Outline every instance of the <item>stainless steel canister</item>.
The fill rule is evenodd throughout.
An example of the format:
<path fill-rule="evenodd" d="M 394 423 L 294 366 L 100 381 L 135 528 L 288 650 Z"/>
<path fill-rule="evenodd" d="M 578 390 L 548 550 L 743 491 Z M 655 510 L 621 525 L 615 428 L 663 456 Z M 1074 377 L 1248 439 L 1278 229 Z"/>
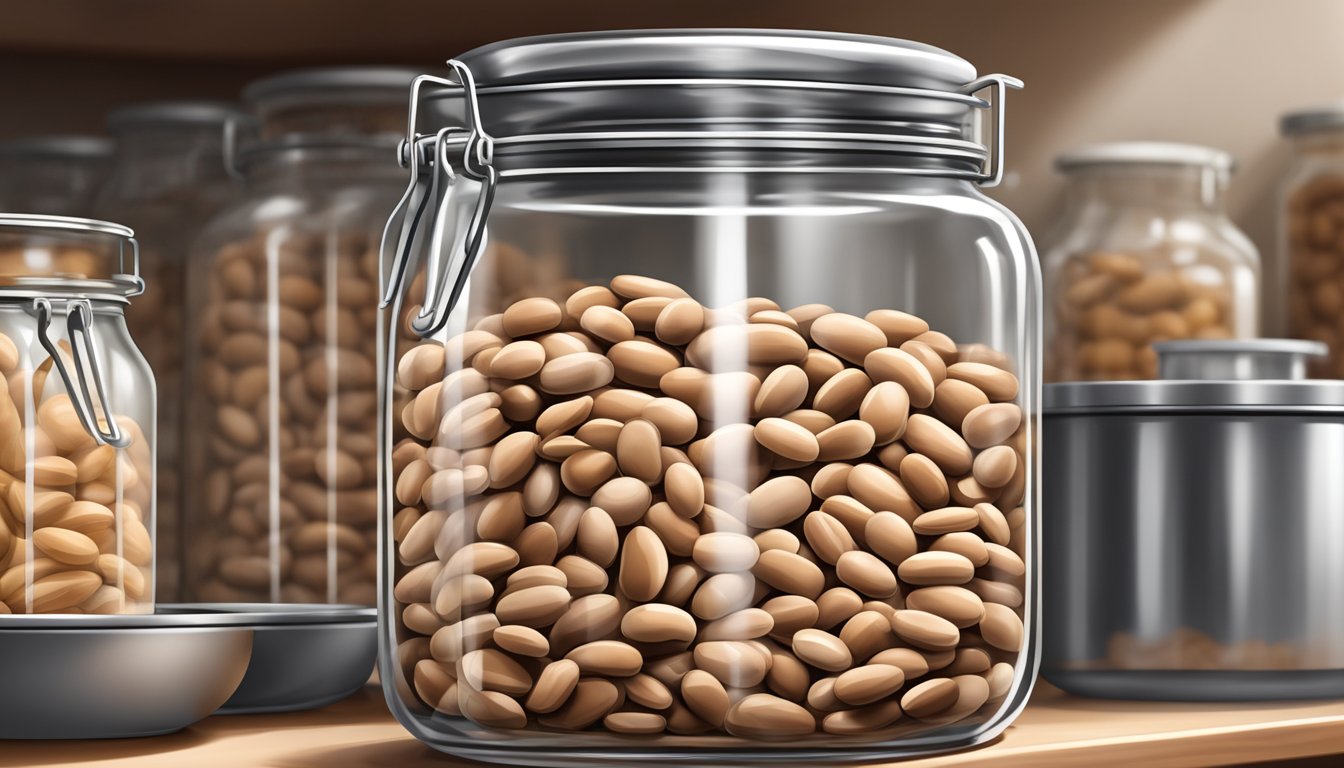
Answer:
<path fill-rule="evenodd" d="M 1306 358 L 1323 356 L 1326 347 L 1313 341 L 1173 341 L 1158 345 L 1161 378 L 1157 381 L 1072 383 L 1044 387 L 1044 675 L 1062 688 L 1081 695 L 1174 700 L 1282 699 L 1344 696 L 1344 404 L 1344 381 L 1304 380 Z"/>

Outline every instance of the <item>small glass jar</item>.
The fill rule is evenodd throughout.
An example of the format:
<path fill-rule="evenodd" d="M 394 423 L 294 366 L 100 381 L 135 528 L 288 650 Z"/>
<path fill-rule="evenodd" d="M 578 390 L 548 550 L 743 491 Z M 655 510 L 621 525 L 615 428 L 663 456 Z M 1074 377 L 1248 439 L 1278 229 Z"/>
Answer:
<path fill-rule="evenodd" d="M 208 102 L 160 102 L 126 106 L 109 114 L 106 125 L 116 141 L 113 165 L 93 207 L 97 218 L 125 223 L 136 231 L 141 251 L 141 273 L 146 279 L 146 290 L 126 312 L 126 323 L 155 373 L 159 398 L 158 530 L 157 595 L 166 602 L 180 601 L 180 492 L 181 437 L 184 402 L 181 383 L 185 325 L 185 270 L 189 244 L 209 219 L 237 196 L 238 186 L 226 171 L 222 149 L 226 133 L 250 126 L 251 117 L 231 105 Z"/>
<path fill-rule="evenodd" d="M 705 764 L 887 758 L 976 745 L 1002 731 L 1024 705 L 1036 669 L 1036 405 L 1039 393 L 1039 275 L 1031 241 L 1017 218 L 978 189 L 997 182 L 999 155 L 977 140 L 977 116 L 1001 116 L 1008 77 L 978 77 L 968 61 L 914 42 L 836 33 L 666 30 L 564 35 L 498 42 L 451 62 L 454 77 L 418 80 L 402 161 L 413 166 L 412 185 L 388 225 L 383 413 L 384 523 L 381 678 L 394 714 L 419 740 L 461 757 L 537 765 L 684 761 Z"/>
<path fill-rule="evenodd" d="M 140 293 L 136 246 L 131 229 L 105 222 L 59 217 L 0 214 L 0 370 L 8 384 L 0 389 L 0 491 L 0 613 L 151 613 L 154 607 L 155 389 L 151 370 L 131 339 L 123 314 L 130 297 Z"/>
<path fill-rule="evenodd" d="M 1279 256 L 1271 289 L 1276 311 L 1274 317 L 1291 337 L 1324 342 L 1330 350 L 1326 359 L 1314 362 L 1309 370 L 1315 377 L 1344 378 L 1344 108 L 1335 105 L 1291 113 L 1281 119 L 1281 134 L 1292 142 L 1293 159 L 1279 190 Z"/>
<path fill-rule="evenodd" d="M 36 136 L 0 141 L 0 211 L 53 215 L 86 217 L 90 215 L 95 196 L 111 165 L 112 145 L 107 139 L 89 136 L 64 135 L 60 136 Z"/>
<path fill-rule="evenodd" d="M 313 70 L 278 75 L 249 85 L 243 98 L 260 119 L 260 139 L 240 146 L 236 157 L 246 186 L 243 199 L 215 217 L 195 243 L 187 293 L 192 316 L 188 331 L 187 387 L 200 394 L 184 418 L 185 486 L 193 494 L 184 502 L 185 580 L 190 599 L 205 601 L 375 604 L 377 574 L 377 461 L 375 341 L 377 337 L 378 243 L 387 216 L 405 183 L 406 173 L 387 159 L 400 136 L 385 128 L 403 114 L 412 71 L 386 68 Z"/>
<path fill-rule="evenodd" d="M 1260 264 L 1256 248 L 1225 214 L 1224 194 L 1234 162 L 1226 153 L 1197 146 L 1156 143 L 1116 143 L 1096 146 L 1060 156 L 1056 165 L 1068 178 L 1067 209 L 1042 259 L 1047 306 L 1045 314 L 1046 381 L 1153 379 L 1157 374 L 1157 359 L 1152 343 L 1166 340 L 1251 338 L 1258 334 Z"/>

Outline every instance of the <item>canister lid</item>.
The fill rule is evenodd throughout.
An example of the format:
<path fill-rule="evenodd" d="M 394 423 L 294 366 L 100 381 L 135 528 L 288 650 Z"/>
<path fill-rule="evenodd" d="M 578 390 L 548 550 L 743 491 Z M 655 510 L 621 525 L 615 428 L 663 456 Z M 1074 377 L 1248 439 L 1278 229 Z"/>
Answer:
<path fill-rule="evenodd" d="M 270 107 L 279 103 L 323 103 L 346 104 L 356 100 L 368 100 L 405 102 L 411 81 L 420 73 L 414 69 L 397 67 L 365 66 L 297 69 L 269 76 L 253 81 L 244 88 L 242 95 L 245 102 L 252 105 Z"/>
<path fill-rule="evenodd" d="M 144 282 L 140 275 L 139 246 L 130 228 L 113 222 L 82 218 L 48 215 L 0 213 L 0 296 L 39 296 L 51 293 L 72 294 L 123 299 L 143 293 Z"/>
<path fill-rule="evenodd" d="M 1287 113 L 1280 118 L 1280 134 L 1290 137 L 1335 130 L 1344 129 L 1344 101 L 1334 104 L 1308 108 Z"/>
<path fill-rule="evenodd" d="M 1328 347 L 1318 342 L 1282 339 L 1251 340 L 1195 340 L 1162 342 L 1154 345 L 1159 357 L 1159 380 L 1146 381 L 1071 382 L 1045 385 L 1043 401 L 1047 415 L 1074 413 L 1179 411 L 1183 412 L 1266 411 L 1344 412 L 1344 380 L 1306 380 L 1306 366 L 1309 358 L 1325 356 Z"/>
<path fill-rule="evenodd" d="M 0 156 L 9 157 L 58 158 L 98 160 L 110 158 L 112 154 L 112 143 L 108 140 L 100 137 L 79 135 L 46 135 L 40 136 L 22 137 L 0 141 Z"/>
<path fill-rule="evenodd" d="M 133 104 L 117 108 L 108 113 L 106 123 L 109 130 L 150 125 L 222 125 L 230 121 L 251 121 L 251 117 L 241 106 L 225 102 L 197 101 L 162 101 Z"/>
<path fill-rule="evenodd" d="M 1056 160 L 1056 168 L 1061 171 L 1070 171 L 1101 166 L 1124 165 L 1158 165 L 1203 167 L 1229 172 L 1235 168 L 1235 161 L 1229 153 L 1214 148 L 1190 144 L 1163 142 L 1116 142 L 1087 146 L 1060 155 Z"/>

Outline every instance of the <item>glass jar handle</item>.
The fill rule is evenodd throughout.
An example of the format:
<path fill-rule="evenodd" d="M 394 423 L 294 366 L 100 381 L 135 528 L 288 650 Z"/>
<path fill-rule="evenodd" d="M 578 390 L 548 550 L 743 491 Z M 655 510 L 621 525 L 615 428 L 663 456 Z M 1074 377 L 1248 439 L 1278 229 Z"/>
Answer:
<path fill-rule="evenodd" d="M 981 187 L 994 187 L 1001 183 L 1003 176 L 1005 102 L 1007 89 L 1021 89 L 1024 83 L 1016 78 L 998 73 L 982 77 L 965 85 L 959 90 L 966 95 L 972 96 L 987 88 L 993 88 L 993 96 L 987 105 L 992 123 L 992 144 L 988 144 L 984 171 L 975 179 Z"/>
<path fill-rule="evenodd" d="M 53 313 L 50 299 L 38 298 L 33 301 L 37 317 L 39 341 L 50 356 L 53 364 L 70 396 L 80 422 L 96 442 L 119 448 L 128 447 L 132 439 L 123 433 L 118 423 L 106 409 L 108 398 L 93 334 L 93 311 L 88 299 L 70 300 L 67 329 L 71 345 L 70 355 L 74 362 L 75 369 L 73 379 L 61 356 L 62 350 L 50 339 L 49 331 Z M 107 425 L 106 431 L 101 427 L 95 413 L 100 404 L 103 409 L 103 420 Z M 95 393 L 90 393 L 87 384 L 91 378 Z M 96 393 L 97 401 L 92 397 Z"/>
<path fill-rule="evenodd" d="M 394 209 L 385 228 L 380 249 L 380 272 L 387 277 L 380 308 L 389 307 L 400 291 L 410 267 L 413 246 L 431 200 L 438 202 L 430 218 L 430 236 L 426 260 L 427 282 L 425 299 L 417 316 L 411 318 L 410 325 L 420 337 L 429 337 L 441 330 L 456 303 L 486 239 L 486 223 L 499 176 L 493 165 L 493 138 L 483 129 L 474 80 L 469 68 L 459 60 L 448 61 L 456 80 L 421 75 L 412 82 L 406 138 L 398 145 L 398 162 L 412 171 L 408 188 Z M 463 91 L 465 126 L 445 128 L 430 136 L 416 132 L 417 114 L 425 85 Z M 447 247 L 449 211 L 459 176 L 453 167 L 452 156 L 460 156 L 460 175 L 481 185 L 462 242 L 460 258 L 456 246 L 457 238 Z"/>

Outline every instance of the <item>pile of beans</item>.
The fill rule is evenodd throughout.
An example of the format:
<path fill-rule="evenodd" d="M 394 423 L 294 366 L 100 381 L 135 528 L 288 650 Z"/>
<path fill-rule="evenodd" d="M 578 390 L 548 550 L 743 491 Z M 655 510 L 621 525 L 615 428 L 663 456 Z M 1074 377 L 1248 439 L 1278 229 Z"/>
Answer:
<path fill-rule="evenodd" d="M 1289 196 L 1286 224 L 1288 280 L 1286 300 L 1289 332 L 1292 337 L 1322 341 L 1330 347 L 1329 360 L 1311 363 L 1311 374 L 1318 377 L 1344 378 L 1344 283 L 1344 177 L 1329 174 L 1317 176 L 1296 188 Z"/>
<path fill-rule="evenodd" d="M 524 298 L 454 338 L 402 346 L 398 355 L 399 420 L 393 454 L 395 597 L 401 667 L 425 706 L 490 728 L 603 729 L 620 733 L 726 734 L 747 739 L 791 739 L 815 732 L 878 738 L 889 727 L 956 722 L 1000 703 L 1012 688 L 1023 632 L 1025 433 L 1017 380 L 1001 355 L 977 345 L 962 349 L 912 314 L 877 309 L 862 319 L 813 304 L 785 311 L 766 298 L 708 310 L 672 283 L 628 275 L 575 291 L 564 301 Z"/>
<path fill-rule="evenodd" d="M 1240 330 L 1245 321 L 1233 316 L 1238 311 L 1253 311 L 1251 296 L 1238 307 L 1233 301 L 1231 286 L 1205 286 L 1190 279 L 1193 272 L 1207 273 L 1211 267 L 1191 267 L 1189 271 L 1172 267 L 1165 257 L 1160 257 L 1161 269 L 1152 268 L 1150 256 L 1110 251 L 1076 255 L 1061 269 L 1057 285 L 1047 286 L 1054 303 L 1054 332 L 1045 374 L 1047 381 L 1156 379 L 1157 357 L 1152 342 L 1185 339 L 1225 339 L 1250 332 Z"/>
<path fill-rule="evenodd" d="M 202 485 L 203 519 L 194 520 L 187 565 L 194 599 L 228 602 L 249 601 L 376 603 L 377 442 L 376 435 L 376 371 L 370 344 L 377 334 L 377 245 L 362 233 L 330 234 L 287 233 L 276 246 L 269 232 L 221 247 L 212 263 L 211 294 L 203 300 L 196 378 L 204 400 L 187 415 L 188 439 L 204 449 L 193 458 L 189 476 Z"/>
<path fill-rule="evenodd" d="M 69 395 L 47 385 L 52 363 L 48 358 L 34 370 L 21 367 L 19 351 L 10 337 L 0 333 L 0 370 L 8 385 L 0 388 L 0 564 L 0 613 L 147 613 L 153 610 L 153 540 L 146 521 L 151 511 L 154 470 L 151 447 L 137 422 L 121 415 L 116 420 L 132 442 L 123 450 L 98 444 L 81 423 Z M 29 387 L 32 393 L 35 423 L 24 423 Z"/>
<path fill-rule="evenodd" d="M 1116 633 L 1107 644 L 1107 657 L 1100 663 L 1102 668 L 1134 670 L 1289 670 L 1329 669 L 1333 663 L 1326 653 L 1317 658 L 1301 645 L 1287 642 L 1275 643 L 1253 640 L 1230 644 L 1221 643 L 1205 633 L 1191 628 L 1182 628 L 1154 639 L 1147 639 L 1126 633 Z"/>

